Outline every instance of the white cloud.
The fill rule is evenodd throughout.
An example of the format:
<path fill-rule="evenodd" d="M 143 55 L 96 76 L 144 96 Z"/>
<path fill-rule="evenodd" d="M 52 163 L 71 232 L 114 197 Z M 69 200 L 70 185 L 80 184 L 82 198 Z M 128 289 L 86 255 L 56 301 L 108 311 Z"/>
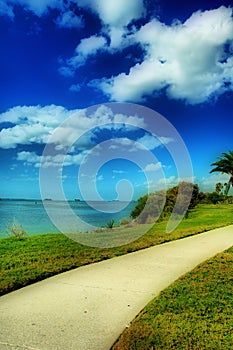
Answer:
<path fill-rule="evenodd" d="M 223 6 L 218 9 L 195 13 L 183 24 L 179 22 L 170 26 L 164 24 L 155 19 L 145 25 L 138 31 L 134 35 L 135 42 L 139 42 L 145 51 L 144 59 L 131 68 L 128 74 L 123 72 L 117 76 L 111 78 L 94 81 L 93 84 L 98 87 L 113 100 L 120 101 L 141 101 L 144 97 L 164 88 L 170 98 L 177 99 L 182 99 L 192 104 L 200 103 L 206 101 L 214 95 L 222 94 L 226 89 L 233 88 L 225 85 L 233 84 L 233 59 L 232 54 L 233 50 L 229 53 L 224 53 L 225 45 L 233 43 L 233 26 L 232 9 Z"/>
<path fill-rule="evenodd" d="M 105 50 L 107 46 L 106 47 L 107 42 L 105 38 L 102 36 L 98 36 L 94 35 L 90 37 L 82 39 L 80 43 L 77 47 L 75 51 L 75 55 L 71 58 L 67 60 L 67 66 L 64 66 L 59 69 L 60 73 L 66 76 L 72 75 L 76 69 L 85 64 L 87 59 L 91 56 L 95 56 L 97 52 L 101 50 Z"/>
<path fill-rule="evenodd" d="M 153 150 L 160 146 L 166 145 L 167 144 L 173 141 L 172 139 L 168 137 L 164 137 L 156 138 L 155 136 L 147 134 L 145 134 L 145 135 L 137 140 L 137 142 L 141 143 L 146 148 L 150 150 Z"/>
<path fill-rule="evenodd" d="M 63 106 L 50 105 L 42 107 L 39 105 L 36 106 L 17 106 L 10 109 L 7 112 L 0 114 L 1 122 L 10 122 L 16 124 L 28 124 L 30 121 L 30 124 L 40 124 L 38 123 L 49 125 L 47 126 L 55 127 L 59 124 L 65 119 L 73 113 L 78 110 L 74 110 L 68 111 Z"/>
<path fill-rule="evenodd" d="M 104 179 L 103 175 L 99 175 L 96 179 L 98 181 L 104 181 Z"/>
<path fill-rule="evenodd" d="M 122 170 L 115 170 L 114 168 L 113 173 L 116 174 L 127 174 L 127 172 Z"/>
<path fill-rule="evenodd" d="M 111 27 L 107 32 L 110 38 L 110 45 L 109 49 L 119 49 L 121 46 L 122 50 L 127 44 L 127 37 L 124 38 L 124 36 L 127 32 L 125 28 L 120 27 Z"/>
<path fill-rule="evenodd" d="M 42 15 L 48 11 L 48 8 L 55 8 L 59 9 L 63 8 L 63 0 L 39 0 L 41 1 L 35 0 L 18 0 L 18 2 L 24 6 L 25 6 L 30 10 L 34 12 L 37 16 L 41 16 Z"/>
<path fill-rule="evenodd" d="M 48 106 L 18 106 L 11 109 L 4 113 L 0 114 L 1 123 L 7 122 L 12 124 L 8 127 L 4 127 L 0 132 L 0 148 L 8 149 L 17 147 L 17 145 L 24 145 L 53 143 L 57 145 L 57 149 L 63 149 L 71 145 L 77 141 L 79 149 L 87 148 L 92 145 L 94 140 L 100 129 L 118 129 L 129 123 L 128 131 L 132 125 L 136 127 L 143 127 L 144 123 L 143 119 L 136 116 L 131 116 L 120 114 L 114 114 L 111 108 L 104 105 L 99 106 L 93 113 L 88 115 L 85 109 L 81 110 L 68 110 L 63 107 L 54 105 Z"/>
<path fill-rule="evenodd" d="M 138 127 L 139 128 L 144 128 L 145 126 L 144 119 L 135 115 L 128 115 L 130 116 L 124 114 L 114 113 L 112 109 L 109 107 L 105 105 L 100 105 L 93 114 L 92 117 L 96 122 L 96 126 L 100 125 L 105 124 L 105 129 L 117 130 L 122 129 L 129 131 L 133 130 Z"/>
<path fill-rule="evenodd" d="M 102 23 L 102 28 L 98 34 L 82 39 L 76 49 L 73 57 L 61 63 L 59 71 L 62 75 L 69 77 L 73 76 L 77 68 L 85 64 L 89 57 L 96 55 L 101 51 L 111 54 L 133 44 L 140 44 L 145 56 L 135 63 L 134 59 L 128 72 L 122 71 L 119 75 L 91 81 L 88 85 L 100 89 L 113 101 L 143 101 L 147 95 L 157 94 L 162 90 L 166 92 L 167 96 L 173 99 L 183 100 L 190 104 L 195 104 L 205 102 L 211 98 L 215 98 L 226 91 L 233 89 L 233 27 L 232 8 L 223 6 L 213 10 L 193 13 L 184 23 L 177 21 L 170 25 L 165 25 L 155 18 L 138 29 L 131 26 L 131 31 L 126 27 L 135 20 L 142 18 L 146 12 L 144 0 L 76 0 L 72 1 L 54 0 L 8 0 L 4 2 L 0 0 L 0 15 L 5 15 L 13 19 L 14 15 L 14 6 L 19 5 L 39 16 L 46 15 L 50 9 L 57 9 L 59 13 L 56 22 L 59 27 L 79 27 L 83 25 L 82 18 L 75 13 L 73 6 L 89 9 L 98 15 Z M 69 89 L 76 92 L 79 88 L 79 84 L 73 84 Z M 228 44 L 230 49 L 225 49 Z"/>
<path fill-rule="evenodd" d="M 29 145 L 35 143 L 41 144 L 45 144 L 48 140 L 49 136 L 53 133 L 54 129 L 58 126 L 67 118 L 75 112 L 77 113 L 77 111 L 69 111 L 64 108 L 60 106 L 51 105 L 43 107 L 39 106 L 20 106 L 14 107 L 4 113 L 0 114 L 1 123 L 5 122 L 9 122 L 13 124 L 10 128 L 3 128 L 0 132 L 0 148 L 4 148 L 7 149 L 12 148 L 16 148 L 20 144 L 25 145 Z"/>
<path fill-rule="evenodd" d="M 157 148 L 167 144 L 173 141 L 171 138 L 165 137 L 160 137 L 159 139 L 151 135 L 145 134 L 144 136 L 136 140 L 131 139 L 129 138 L 123 137 L 115 139 L 112 139 L 112 143 L 110 147 L 109 148 L 115 150 L 124 148 L 127 149 L 127 152 L 132 152 L 143 151 L 147 150 L 151 151 Z"/>
<path fill-rule="evenodd" d="M 114 150 L 120 150 L 128 153 L 140 151 L 144 151 L 146 150 L 145 146 L 144 146 L 136 141 L 133 140 L 125 137 L 121 137 L 123 138 L 113 139 L 110 141 L 112 142 L 111 145 L 110 144 L 109 149 Z"/>
<path fill-rule="evenodd" d="M 74 84 L 70 86 L 69 90 L 73 92 L 79 92 L 81 89 L 81 85 L 79 84 Z"/>
<path fill-rule="evenodd" d="M 57 18 L 56 18 L 55 22 L 59 27 L 66 28 L 80 28 L 84 25 L 82 17 L 75 14 L 75 12 L 70 9 L 71 1 L 65 2 L 62 0 L 9 0 L 3 1 L 5 0 L 0 0 L 0 15 L 7 16 L 13 19 L 14 17 L 14 7 L 19 5 L 23 7 L 27 11 L 33 12 L 36 16 L 41 17 L 45 15 L 52 9 L 56 9 L 61 12 Z"/>
<path fill-rule="evenodd" d="M 74 12 L 70 11 L 66 11 L 66 12 L 60 14 L 60 15 L 55 21 L 58 26 L 64 28 L 82 28 L 84 25 L 83 18 L 79 16 L 77 16 Z"/>
<path fill-rule="evenodd" d="M 64 154 L 49 155 L 45 155 L 43 158 L 41 155 L 37 155 L 35 152 L 23 151 L 17 153 L 17 159 L 18 161 L 22 161 L 26 164 L 34 165 L 36 168 L 43 167 L 59 167 L 59 170 L 61 165 L 63 166 L 80 165 L 82 161 L 86 154 L 86 151 L 84 151 L 74 155 L 67 154 L 65 157 Z"/>
<path fill-rule="evenodd" d="M 5 4 L 8 8 L 12 8 L 17 5 L 21 5 L 23 7 L 27 10 L 31 11 L 38 16 L 42 16 L 47 12 L 49 8 L 55 9 L 53 8 L 62 9 L 64 5 L 62 0 L 5 0 Z M 11 13 L 12 12 L 6 13 L 5 13 L 1 11 L 2 7 L 0 5 L 0 13 L 10 15 Z"/>
<path fill-rule="evenodd" d="M 143 0 L 111 0 L 105 1 L 107 0 L 79 0 L 78 2 L 79 6 L 88 7 L 98 14 L 101 19 L 105 25 L 109 25 L 117 27 L 121 26 L 125 26 L 129 24 L 133 19 L 137 19 L 141 17 L 144 13 L 144 9 Z"/>
<path fill-rule="evenodd" d="M 162 166 L 163 167 L 161 163 L 162 162 L 157 162 L 159 163 L 151 163 L 146 166 L 144 170 L 146 172 L 155 172 L 159 170 L 161 170 Z"/>
<path fill-rule="evenodd" d="M 17 160 L 21 161 L 25 161 L 29 163 L 39 163 L 41 159 L 41 156 L 39 156 L 34 152 L 22 151 L 17 154 Z"/>
<path fill-rule="evenodd" d="M 160 178 L 157 178 L 155 181 L 154 179 L 145 181 L 142 185 L 147 189 L 148 187 L 148 192 L 153 192 L 161 190 L 168 190 L 168 189 L 178 185 L 179 181 L 175 176 L 171 176 L 168 178 L 164 177 Z M 138 185 L 141 186 L 141 184 Z M 159 170 L 158 168 L 157 171 Z"/>
<path fill-rule="evenodd" d="M 95 54 L 98 50 L 103 48 L 106 43 L 106 39 L 103 37 L 94 35 L 88 38 L 82 39 L 80 43 L 76 49 L 77 54 L 85 57 L 89 56 L 91 54 Z"/>
<path fill-rule="evenodd" d="M 40 124 L 36 125 L 32 125 L 26 125 L 23 127 L 19 125 L 17 125 L 12 128 L 5 129 L 1 130 L 0 135 L 0 147 L 6 149 L 11 148 L 15 148 L 19 144 L 23 144 L 25 145 L 35 143 L 46 143 L 48 135 L 51 129 Z"/>
<path fill-rule="evenodd" d="M 74 73 L 75 70 L 71 67 L 67 66 L 61 66 L 61 68 L 60 66 L 58 70 L 59 72 L 59 73 L 65 77 L 73 77 Z M 64 62 L 61 63 L 64 64 Z"/>
<path fill-rule="evenodd" d="M 171 187 L 178 185 L 179 181 L 175 176 L 170 176 L 169 178 L 165 178 L 165 177 L 158 180 L 158 185 L 160 188 L 164 188 Z"/>
<path fill-rule="evenodd" d="M 0 15 L 5 16 L 6 16 L 12 19 L 14 18 L 14 14 L 13 7 L 11 4 L 6 4 L 8 3 L 3 0 L 0 0 Z"/>
<path fill-rule="evenodd" d="M 154 136 L 149 134 L 145 134 L 144 136 L 139 138 L 135 140 L 126 137 L 122 137 L 114 139 L 113 137 L 112 142 L 112 143 L 109 147 L 109 149 L 116 150 L 123 149 L 127 149 L 127 152 L 132 152 L 143 151 L 147 150 L 152 151 L 157 148 L 165 145 L 171 142 L 173 142 L 173 139 L 168 137 L 160 137 L 158 138 Z M 131 122 L 134 123 L 135 126 L 142 127 L 141 123 L 137 122 L 137 117 L 135 117 L 135 120 Z M 132 118 L 134 117 L 128 117 L 130 118 L 128 119 Z M 123 121 L 120 122 L 124 123 Z M 127 129 L 128 131 L 128 126 Z"/>
<path fill-rule="evenodd" d="M 110 39 L 109 44 L 103 35 L 94 35 L 88 38 L 84 38 L 76 48 L 74 56 L 66 61 L 66 65 L 62 66 L 59 70 L 60 73 L 65 76 L 70 76 L 76 69 L 85 64 L 88 57 L 96 55 L 98 51 L 102 50 L 111 53 L 118 50 L 121 50 L 132 42 L 126 26 L 134 20 L 140 18 L 145 12 L 143 0 L 117 0 L 119 1 L 111 0 L 106 1 L 104 0 L 80 0 L 76 2 L 79 6 L 90 9 L 98 15 L 102 22 L 102 26 L 101 33 L 103 33 Z"/>

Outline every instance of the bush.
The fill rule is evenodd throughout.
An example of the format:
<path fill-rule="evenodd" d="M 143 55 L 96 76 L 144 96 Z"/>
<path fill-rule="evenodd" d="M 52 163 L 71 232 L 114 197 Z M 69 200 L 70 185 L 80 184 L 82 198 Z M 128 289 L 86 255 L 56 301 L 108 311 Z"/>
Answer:
<path fill-rule="evenodd" d="M 114 219 L 110 220 L 108 223 L 107 221 L 106 227 L 110 229 L 112 229 L 114 225 Z"/>
<path fill-rule="evenodd" d="M 145 196 L 140 197 L 138 200 L 137 204 L 133 210 L 131 211 L 130 216 L 133 218 L 131 219 L 136 219 L 140 214 L 143 210 L 145 206 L 148 199 L 148 195 L 143 195 Z"/>
<path fill-rule="evenodd" d="M 225 201 L 225 196 L 222 194 L 220 194 L 216 192 L 211 192 L 213 193 L 207 193 L 206 198 L 207 203 L 210 204 L 215 204 L 220 203 Z"/>
<path fill-rule="evenodd" d="M 8 235 L 18 238 L 22 238 L 26 236 L 27 234 L 26 232 L 22 227 L 17 221 L 15 218 L 12 224 L 7 226 L 7 230 L 9 234 Z"/>
<path fill-rule="evenodd" d="M 188 216 L 188 210 L 192 209 L 198 204 L 198 200 L 199 188 L 197 184 L 193 185 L 192 183 L 185 182 L 181 182 L 179 185 L 169 189 L 166 194 L 165 191 L 159 191 L 140 197 L 136 206 L 130 214 L 133 219 L 137 219 L 138 223 L 149 223 L 148 219 L 151 223 L 152 219 L 157 220 L 160 218 L 161 220 L 169 216 L 173 210 L 176 203 L 175 214 L 180 215 L 184 215 Z M 180 190 L 180 195 L 181 201 L 176 204 L 178 193 Z M 190 199 L 190 190 L 192 191 L 191 201 Z"/>

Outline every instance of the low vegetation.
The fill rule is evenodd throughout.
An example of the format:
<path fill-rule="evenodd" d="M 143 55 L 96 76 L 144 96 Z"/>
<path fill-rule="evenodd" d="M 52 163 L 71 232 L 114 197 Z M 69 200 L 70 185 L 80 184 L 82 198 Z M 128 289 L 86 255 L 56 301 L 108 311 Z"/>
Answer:
<path fill-rule="evenodd" d="M 154 192 L 143 196 L 139 198 L 135 207 L 130 214 L 132 219 L 136 220 L 139 223 L 149 223 L 156 220 L 162 221 L 170 216 L 176 204 L 176 214 L 181 215 L 185 213 L 185 217 L 187 218 L 191 209 L 193 209 L 199 204 L 219 204 L 223 203 L 228 204 L 233 204 L 233 196 L 227 196 L 225 190 L 224 194 L 221 189 L 225 187 L 220 183 L 216 183 L 216 191 L 209 193 L 204 193 L 199 191 L 199 185 L 186 182 L 181 182 L 179 185 L 164 191 L 163 190 Z M 181 200 L 178 207 L 177 204 L 177 200 L 178 190 L 182 191 L 181 192 Z M 191 190 L 193 192 L 190 199 L 190 194 Z M 228 184 L 224 184 L 229 187 Z"/>
<path fill-rule="evenodd" d="M 170 286 L 151 302 L 146 307 L 133 322 L 131 326 L 123 333 L 111 350 L 151 350 L 190 349 L 194 350 L 209 349 L 232 349 L 233 343 L 233 302 L 232 279 L 233 255 L 233 247 L 202 264 L 189 273 L 182 277 Z"/>
<path fill-rule="evenodd" d="M 166 233 L 166 221 L 158 222 L 143 236 L 131 243 L 126 245 L 114 248 L 93 248 L 76 243 L 65 236 L 61 234 L 52 234 L 30 237 L 23 237 L 19 240 L 14 237 L 0 239 L 0 296 L 6 293 L 56 274 L 84 265 L 88 264 L 149 247 L 154 245 L 200 233 L 211 229 L 217 227 L 228 225 L 233 223 L 233 205 L 216 204 L 218 205 L 199 205 L 190 211 L 189 217 L 183 220 L 179 226 L 171 233 Z M 125 226 L 120 227 L 126 236 L 138 227 L 132 228 Z M 108 234 L 115 230 L 119 228 L 113 228 Z"/>
<path fill-rule="evenodd" d="M 111 219 L 111 220 L 107 222 L 106 227 L 110 229 L 112 229 L 114 227 L 114 223 L 115 223 L 114 219 Z"/>
<path fill-rule="evenodd" d="M 13 223 L 7 226 L 7 228 L 6 235 L 14 237 L 20 239 L 26 236 L 27 234 L 26 232 L 18 222 L 15 218 L 13 222 Z"/>
<path fill-rule="evenodd" d="M 168 189 L 168 191 L 157 191 L 148 195 L 145 195 L 139 198 L 137 204 L 134 209 L 131 213 L 131 217 L 136 220 L 140 223 L 149 223 L 153 220 L 163 220 L 169 217 L 174 208 L 176 203 L 176 214 L 181 215 L 194 208 L 198 204 L 198 200 L 199 188 L 197 184 L 193 185 L 192 183 L 185 182 L 181 182 L 178 186 Z M 181 199 L 179 204 L 177 207 L 177 201 L 178 191 L 182 192 L 181 193 Z"/>

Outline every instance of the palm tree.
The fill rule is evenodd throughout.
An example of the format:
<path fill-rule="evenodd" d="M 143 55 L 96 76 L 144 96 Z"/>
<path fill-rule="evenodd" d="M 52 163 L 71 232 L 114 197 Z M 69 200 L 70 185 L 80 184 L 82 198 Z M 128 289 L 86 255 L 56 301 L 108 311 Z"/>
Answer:
<path fill-rule="evenodd" d="M 215 167 L 210 171 L 210 173 L 217 172 L 225 173 L 230 175 L 230 178 L 228 182 L 225 186 L 225 195 L 227 196 L 228 193 L 231 185 L 233 188 L 233 150 L 229 151 L 229 153 L 224 152 L 221 157 L 217 157 L 220 159 L 210 165 Z"/>

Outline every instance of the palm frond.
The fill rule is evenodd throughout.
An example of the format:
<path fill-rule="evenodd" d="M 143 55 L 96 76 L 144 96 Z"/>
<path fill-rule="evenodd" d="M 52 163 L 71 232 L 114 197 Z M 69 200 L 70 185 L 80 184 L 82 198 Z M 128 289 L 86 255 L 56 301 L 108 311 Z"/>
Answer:
<path fill-rule="evenodd" d="M 233 174 L 233 150 L 232 150 L 228 152 L 230 153 L 223 152 L 221 156 L 217 158 L 220 159 L 210 165 L 213 166 L 215 167 L 209 173 L 218 172 L 229 174 Z"/>

